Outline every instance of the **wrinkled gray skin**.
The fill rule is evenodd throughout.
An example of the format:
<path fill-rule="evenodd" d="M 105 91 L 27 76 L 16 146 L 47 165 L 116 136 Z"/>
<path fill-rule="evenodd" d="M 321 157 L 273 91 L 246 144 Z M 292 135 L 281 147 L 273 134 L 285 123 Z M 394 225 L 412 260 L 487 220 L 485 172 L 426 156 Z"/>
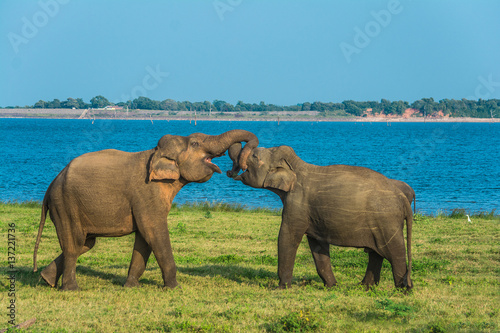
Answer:
<path fill-rule="evenodd" d="M 413 212 L 416 213 L 416 197 L 415 192 L 411 186 L 410 186 L 406 183 L 405 182 L 393 179 L 390 179 L 391 184 L 401 190 L 408 200 L 411 206 L 412 201 L 413 203 Z"/>
<path fill-rule="evenodd" d="M 41 272 L 41 276 L 50 286 L 55 287 L 62 274 L 62 290 L 78 290 L 75 273 L 77 257 L 94 247 L 96 237 L 119 237 L 135 232 L 135 242 L 125 287 L 138 286 L 138 280 L 145 270 L 147 261 L 152 251 L 155 255 L 161 270 L 165 287 L 174 288 L 178 285 L 176 278 L 176 268 L 170 243 L 167 219 L 174 197 L 183 186 L 191 182 L 204 182 L 209 180 L 214 172 L 221 172 L 219 168 L 211 162 L 212 158 L 219 157 L 235 142 L 248 142 L 239 162 L 245 164 L 250 150 L 258 145 L 258 140 L 254 134 L 241 130 L 233 130 L 217 136 L 210 136 L 198 133 L 185 137 L 181 136 L 165 135 L 160 139 L 156 148 L 136 153 L 131 153 L 115 150 L 106 150 L 85 154 L 72 160 L 51 183 L 44 198 L 40 225 L 34 253 L 34 271 L 37 271 L 36 256 L 47 212 L 54 223 L 62 251 L 60 255 Z"/>
<path fill-rule="evenodd" d="M 235 144 L 228 150 L 233 163 L 233 169 L 226 174 L 252 187 L 268 189 L 277 194 L 283 203 L 282 221 L 278 241 L 278 266 L 279 288 L 287 288 L 291 286 L 293 267 L 297 249 L 304 234 L 306 234 L 319 276 L 328 288 L 338 284 L 332 272 L 329 250 L 329 244 L 348 247 L 364 248 L 369 254 L 369 261 L 365 276 L 361 283 L 368 287 L 379 283 L 382 264 L 384 257 L 391 263 L 395 287 L 411 289 L 411 249 L 412 211 L 408 200 L 400 190 L 392 185 L 390 180 L 381 174 L 367 168 L 343 165 L 317 166 L 306 163 L 297 156 L 291 147 L 285 146 L 253 149 L 247 160 L 247 170 L 238 177 L 238 159 L 241 149 L 241 144 Z M 406 219 L 408 247 L 407 245 L 408 267 L 406 260 L 406 251 L 403 230 Z"/>

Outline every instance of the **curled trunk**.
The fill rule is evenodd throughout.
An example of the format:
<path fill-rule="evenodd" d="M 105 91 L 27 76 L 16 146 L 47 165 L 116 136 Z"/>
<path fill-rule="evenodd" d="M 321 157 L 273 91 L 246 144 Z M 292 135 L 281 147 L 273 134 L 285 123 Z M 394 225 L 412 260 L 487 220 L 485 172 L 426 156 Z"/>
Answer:
<path fill-rule="evenodd" d="M 248 131 L 242 130 L 232 130 L 216 136 L 211 136 L 204 141 L 207 146 L 208 151 L 215 156 L 223 154 L 232 145 L 236 143 L 247 142 L 239 155 L 239 167 L 245 171 L 247 167 L 246 161 L 250 153 L 253 148 L 257 147 L 259 142 L 257 137 L 252 133 Z"/>
<path fill-rule="evenodd" d="M 231 145 L 229 149 L 228 150 L 228 154 L 233 163 L 232 168 L 231 170 L 227 171 L 227 176 L 231 178 L 233 178 L 237 176 L 239 172 L 240 169 L 239 164 L 239 158 L 242 147 L 241 143 L 236 143 L 232 145 Z"/>

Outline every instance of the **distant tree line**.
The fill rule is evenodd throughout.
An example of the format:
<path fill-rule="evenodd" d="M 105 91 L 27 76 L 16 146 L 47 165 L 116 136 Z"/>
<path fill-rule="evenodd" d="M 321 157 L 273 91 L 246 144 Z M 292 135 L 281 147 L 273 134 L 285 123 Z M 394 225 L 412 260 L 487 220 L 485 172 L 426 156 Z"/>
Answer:
<path fill-rule="evenodd" d="M 234 105 L 222 100 L 206 101 L 202 102 L 178 101 L 171 99 L 158 101 L 142 96 L 129 101 L 116 103 L 117 106 L 132 109 L 178 111 L 217 112 L 234 112 L 251 111 L 258 112 L 281 111 L 317 111 L 324 115 L 332 113 L 359 116 L 365 115 L 369 109 L 372 114 L 401 115 L 409 108 L 416 110 L 420 116 L 431 116 L 441 111 L 443 115 L 454 117 L 500 118 L 500 99 L 483 100 L 451 99 L 444 99 L 436 101 L 432 98 L 423 98 L 410 103 L 406 101 L 391 101 L 384 99 L 377 101 L 359 101 L 347 100 L 340 103 L 330 102 L 326 103 L 317 101 L 312 103 L 308 102 L 287 106 L 282 106 L 261 102 L 257 104 L 246 103 L 239 101 Z M 27 108 L 73 108 L 77 109 L 96 108 L 103 108 L 113 104 L 104 97 L 100 95 L 92 98 L 88 104 L 80 98 L 69 98 L 63 102 L 58 99 L 51 101 L 40 100 Z"/>

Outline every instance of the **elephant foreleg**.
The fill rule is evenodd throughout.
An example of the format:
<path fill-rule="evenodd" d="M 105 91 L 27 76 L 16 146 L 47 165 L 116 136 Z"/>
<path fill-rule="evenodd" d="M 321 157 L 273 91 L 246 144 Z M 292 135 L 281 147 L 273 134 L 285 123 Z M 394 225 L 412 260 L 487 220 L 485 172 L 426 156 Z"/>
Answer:
<path fill-rule="evenodd" d="M 162 231 L 158 241 L 156 241 L 151 244 L 153 252 L 156 258 L 161 269 L 165 287 L 172 289 L 178 286 L 176 275 L 177 270 L 174 259 L 169 236 L 168 228 L 165 227 Z"/>
<path fill-rule="evenodd" d="M 153 224 L 149 223 L 141 223 L 138 221 L 139 230 L 138 230 L 146 243 L 148 244 L 153 252 L 160 267 L 165 287 L 172 289 L 178 286 L 178 283 L 176 279 L 176 271 L 177 271 L 172 251 L 168 228 L 166 222 L 159 227 L 153 228 Z M 145 265 L 145 261 L 144 264 L 137 265 L 135 269 L 140 270 Z M 161 223 L 158 222 L 156 226 L 157 226 Z"/>
<path fill-rule="evenodd" d="M 296 257 L 296 253 L 301 240 L 303 234 L 298 235 L 290 230 L 290 228 L 282 223 L 278 239 L 278 268 L 279 284 L 278 288 L 283 289 L 290 288 L 292 279 L 293 273 L 294 262 Z"/>
<path fill-rule="evenodd" d="M 139 279 L 145 271 L 146 265 L 152 250 L 151 248 L 138 231 L 135 235 L 135 240 L 133 252 L 131 261 L 126 282 L 125 281 L 124 287 L 134 287 L 139 286 Z"/>
<path fill-rule="evenodd" d="M 56 259 L 52 261 L 49 265 L 42 270 L 41 275 L 44 280 L 52 287 L 56 287 L 60 277 L 63 273 L 64 265 L 64 255 L 60 254 Z M 90 250 L 95 244 L 96 238 L 95 237 L 91 238 L 87 238 L 83 247 L 81 251 L 80 255 Z"/>
<path fill-rule="evenodd" d="M 310 236 L 307 236 L 308 241 L 313 257 L 317 271 L 325 286 L 329 288 L 336 285 L 337 283 L 332 270 L 330 258 L 329 245 L 327 242 L 322 242 Z"/>
<path fill-rule="evenodd" d="M 368 252 L 369 258 L 367 269 L 364 277 L 361 284 L 366 286 L 368 288 L 379 283 L 382 266 L 384 258 L 374 251 L 370 249 L 365 249 L 365 252 Z"/>

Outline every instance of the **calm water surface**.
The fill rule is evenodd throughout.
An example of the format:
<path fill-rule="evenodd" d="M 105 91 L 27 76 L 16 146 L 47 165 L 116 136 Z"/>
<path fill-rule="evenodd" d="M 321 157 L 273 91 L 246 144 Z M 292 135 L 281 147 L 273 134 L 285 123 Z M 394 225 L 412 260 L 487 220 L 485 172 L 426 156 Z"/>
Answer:
<path fill-rule="evenodd" d="M 243 129 L 253 132 L 258 136 L 262 147 L 290 145 L 304 161 L 319 165 L 342 164 L 364 166 L 380 172 L 389 177 L 405 181 L 413 187 L 417 194 L 417 209 L 427 214 L 450 211 L 455 208 L 463 208 L 470 212 L 489 211 L 500 208 L 500 124 L 454 123 L 392 123 L 390 127 L 385 123 L 322 122 L 260 122 L 198 121 L 197 126 L 186 121 L 155 121 L 97 120 L 93 123 L 89 120 L 16 119 L 0 119 L 0 201 L 11 201 L 42 200 L 48 185 L 72 158 L 87 152 L 111 148 L 132 152 L 154 148 L 160 137 L 166 134 L 188 135 L 195 132 L 218 134 L 233 129 Z M 202 184 L 189 184 L 181 190 L 174 201 L 180 203 L 199 201 L 217 201 L 239 203 L 252 207 L 281 207 L 281 202 L 276 195 L 266 190 L 250 188 L 223 175 L 215 174 L 210 181 Z M 224 171 L 230 169 L 232 163 L 227 155 L 213 161 Z"/>

